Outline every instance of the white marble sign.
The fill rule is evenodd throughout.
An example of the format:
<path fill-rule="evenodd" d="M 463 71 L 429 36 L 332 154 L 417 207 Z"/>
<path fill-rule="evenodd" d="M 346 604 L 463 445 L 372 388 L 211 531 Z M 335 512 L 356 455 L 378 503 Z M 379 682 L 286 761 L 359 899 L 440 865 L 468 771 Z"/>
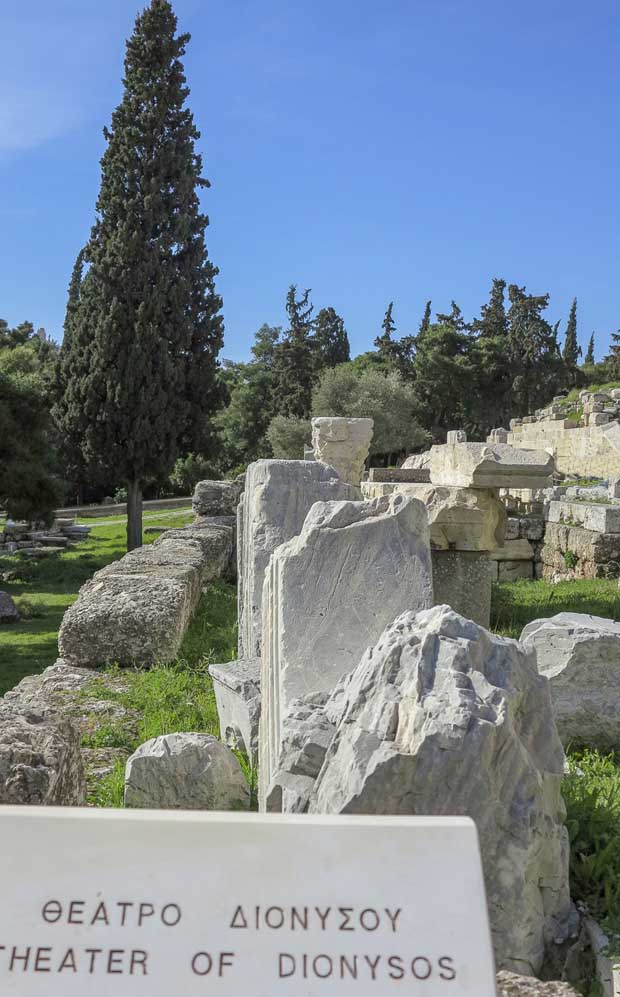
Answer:
<path fill-rule="evenodd" d="M 337 992 L 357 997 L 391 994 L 436 997 L 494 997 L 494 970 L 477 837 L 473 822 L 459 818 L 322 817 L 12 807 L 0 807 L 0 995 L 26 997 L 135 997 L 193 997 L 198 994 L 225 997 L 313 997 Z"/>

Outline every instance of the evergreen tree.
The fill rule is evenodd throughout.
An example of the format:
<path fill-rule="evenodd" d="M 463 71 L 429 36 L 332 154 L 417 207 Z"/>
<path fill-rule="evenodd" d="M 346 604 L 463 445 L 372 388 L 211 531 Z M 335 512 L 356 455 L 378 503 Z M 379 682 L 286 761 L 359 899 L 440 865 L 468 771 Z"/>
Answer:
<path fill-rule="evenodd" d="M 314 323 L 314 342 L 317 355 L 317 365 L 320 371 L 326 367 L 332 367 L 350 360 L 350 346 L 347 332 L 345 328 L 343 319 L 337 314 L 333 307 L 320 309 Z"/>
<path fill-rule="evenodd" d="M 504 298 L 504 294 L 506 286 L 506 281 L 498 278 L 493 278 L 488 304 L 482 306 L 480 319 L 476 320 L 472 323 L 472 330 L 481 337 L 502 339 L 507 334 L 507 322 Z"/>
<path fill-rule="evenodd" d="M 526 415 L 543 405 L 562 387 L 565 380 L 565 371 L 557 340 L 557 327 L 553 328 L 541 313 L 548 307 L 549 295 L 527 295 L 525 287 L 509 285 L 508 292 L 510 307 L 508 314 L 507 344 L 511 371 L 511 386 L 508 398 L 511 412 L 515 415 Z"/>
<path fill-rule="evenodd" d="M 463 332 L 469 329 L 463 318 L 461 309 L 454 300 L 451 303 L 451 313 L 436 313 L 437 324 L 451 327 L 458 332 Z"/>
<path fill-rule="evenodd" d="M 421 336 L 429 329 L 431 322 L 431 311 L 432 301 L 429 299 L 426 303 L 424 314 L 419 326 L 418 335 Z"/>
<path fill-rule="evenodd" d="M 309 418 L 314 370 L 314 357 L 310 335 L 312 324 L 311 318 L 313 307 L 309 300 L 310 290 L 306 289 L 303 295 L 298 300 L 296 285 L 291 285 L 287 294 L 286 307 L 289 323 L 283 342 L 278 345 L 276 357 L 274 397 L 276 414 L 304 419 Z"/>
<path fill-rule="evenodd" d="M 208 218 L 200 211 L 198 191 L 210 185 L 202 176 L 202 162 L 194 147 L 199 135 L 185 102 L 189 94 L 181 60 L 190 36 L 176 35 L 177 21 L 168 0 L 153 0 L 136 19 L 134 33 L 127 43 L 123 95 L 105 135 L 107 145 L 101 162 L 102 172 L 96 219 L 84 256 L 89 267 L 80 284 L 79 299 L 65 358 L 73 382 L 58 401 L 57 414 L 61 426 L 73 411 L 84 462 L 97 471 L 126 480 L 128 495 L 128 549 L 141 544 L 142 493 L 145 483 L 169 474 L 180 452 L 206 453 L 210 415 L 222 399 L 216 359 L 223 340 L 221 301 L 213 286 L 217 270 L 208 259 L 204 241 Z M 70 353 L 77 358 L 71 369 Z"/>
<path fill-rule="evenodd" d="M 384 316 L 382 324 L 382 333 L 374 339 L 374 344 L 378 350 L 381 356 L 385 360 L 391 361 L 395 358 L 396 343 L 394 338 L 396 331 L 396 325 L 393 316 L 393 302 L 390 302 Z"/>
<path fill-rule="evenodd" d="M 577 299 L 574 297 L 571 307 L 564 340 L 563 357 L 569 376 L 570 382 L 574 383 L 576 374 L 577 362 L 581 352 L 578 342 L 577 335 Z"/>
<path fill-rule="evenodd" d="M 281 335 L 282 329 L 278 326 L 273 327 L 265 323 L 257 330 L 255 337 L 255 342 L 251 349 L 252 354 L 256 362 L 263 364 L 266 369 L 272 370 L 275 364 L 277 349 L 277 345 Z"/>
<path fill-rule="evenodd" d="M 609 349 L 609 354 L 605 359 L 605 364 L 610 380 L 620 380 L 620 329 L 616 332 L 611 334 L 611 343 Z"/>
<path fill-rule="evenodd" d="M 507 423 L 510 417 L 508 394 L 511 386 L 511 364 L 507 341 L 507 320 L 504 301 L 505 281 L 496 277 L 492 283 L 488 303 L 482 306 L 480 318 L 474 320 L 470 326 L 475 338 L 471 345 L 470 356 L 474 378 L 473 387 L 464 401 L 465 427 L 478 438 L 484 438 L 492 428 Z"/>
<path fill-rule="evenodd" d="M 455 305 L 449 316 L 440 316 L 451 320 L 431 324 L 423 336 L 418 338 L 413 368 L 417 406 L 416 414 L 420 424 L 432 434 L 434 441 L 445 440 L 445 430 L 464 425 L 464 401 L 471 394 L 472 374 L 468 355 L 469 341 L 458 309 Z"/>
<path fill-rule="evenodd" d="M 593 365 L 595 362 L 594 349 L 595 341 L 593 332 L 589 340 L 588 345 L 587 351 L 585 357 L 584 364 L 589 365 Z"/>

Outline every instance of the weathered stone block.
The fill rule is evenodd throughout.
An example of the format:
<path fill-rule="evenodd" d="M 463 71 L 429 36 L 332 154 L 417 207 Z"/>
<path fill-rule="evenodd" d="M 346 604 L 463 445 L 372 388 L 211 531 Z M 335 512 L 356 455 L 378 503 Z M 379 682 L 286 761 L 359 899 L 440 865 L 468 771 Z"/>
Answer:
<path fill-rule="evenodd" d="M 405 468 L 404 466 L 399 468 L 370 468 L 368 475 L 368 481 L 375 483 L 430 483 L 430 472 L 424 468 L 415 468 L 411 467 Z"/>
<path fill-rule="evenodd" d="M 534 555 L 534 551 L 529 541 L 523 539 L 515 540 L 505 541 L 504 545 L 491 551 L 489 556 L 492 560 L 500 562 L 504 561 L 533 560 Z"/>
<path fill-rule="evenodd" d="M 127 761 L 125 779 L 125 806 L 140 808 L 197 810 L 240 810 L 249 808 L 250 792 L 239 762 L 231 750 L 211 735 L 202 733 L 173 733 L 152 739 L 141 745 Z"/>
<path fill-rule="evenodd" d="M 534 576 L 534 566 L 533 561 L 527 560 L 517 560 L 513 561 L 501 561 L 497 562 L 497 580 L 502 583 L 516 581 L 520 579 L 532 580 Z"/>
<path fill-rule="evenodd" d="M 552 484 L 551 477 L 554 467 L 553 458 L 543 450 L 522 450 L 502 444 L 470 443 L 457 445 L 432 446 L 430 465 L 432 483 L 438 485 L 484 488 L 537 488 Z"/>
<path fill-rule="evenodd" d="M 539 672 L 549 679 L 552 703 L 559 732 L 564 744 L 575 741 L 606 750 L 620 748 L 620 624 L 609 619 L 582 614 L 561 613 L 551 618 L 533 621 L 524 628 L 520 640 L 527 649 L 534 652 Z"/>
<path fill-rule="evenodd" d="M 606 504 L 578 502 L 554 501 L 549 505 L 548 520 L 552 523 L 563 523 L 568 525 L 579 526 L 591 531 L 610 534 L 620 534 L 620 507 Z"/>
<path fill-rule="evenodd" d="M 48 709 L 32 707 L 14 699 L 12 702 L 0 700 L 0 804 L 22 805 L 79 806 L 85 803 L 85 778 L 78 733 L 67 719 Z"/>
<path fill-rule="evenodd" d="M 253 766 L 258 758 L 258 738 L 261 703 L 260 683 L 261 665 L 260 658 L 237 660 L 222 664 L 213 664 L 209 666 L 209 672 L 212 677 L 218 712 L 221 739 L 232 749 L 244 752 Z"/>
<path fill-rule="evenodd" d="M 234 516 L 243 490 L 242 482 L 225 480 L 219 481 L 205 480 L 197 483 L 192 501 L 193 512 L 198 516 Z"/>
<path fill-rule="evenodd" d="M 370 481 L 362 483 L 362 495 L 368 500 L 392 494 L 408 495 L 424 503 L 427 511 L 431 533 L 431 546 L 435 549 L 454 549 L 466 551 L 482 551 L 494 549 L 503 542 L 506 519 L 505 507 L 494 490 L 440 487 L 435 485 L 400 483 L 383 483 Z"/>
<path fill-rule="evenodd" d="M 456 550 L 441 550 L 433 549 L 432 554 L 434 605 L 447 605 L 466 618 L 486 627 L 490 626 L 490 618 L 492 583 L 494 576 L 492 565 L 487 552 Z"/>
<path fill-rule="evenodd" d="M 312 419 L 312 447 L 316 460 L 335 468 L 340 478 L 358 488 L 361 481 L 365 462 L 368 456 L 372 439 L 374 423 L 372 419 L 332 417 L 320 417 Z"/>
<path fill-rule="evenodd" d="M 17 608 L 11 596 L 6 592 L 0 590 L 0 624 L 9 624 L 18 623 L 20 619 L 20 616 Z"/>
<path fill-rule="evenodd" d="M 334 469 L 318 461 L 261 460 L 249 465 L 246 475 L 246 489 L 238 511 L 238 545 L 239 659 L 256 657 L 260 654 L 262 638 L 262 595 L 265 572 L 272 553 L 281 544 L 300 533 L 307 514 L 315 502 L 359 498 L 359 491 L 341 480 Z"/>
<path fill-rule="evenodd" d="M 355 666 L 365 648 L 372 644 L 387 624 L 406 607 L 425 608 L 432 605 L 433 597 L 429 531 L 425 507 L 410 497 L 398 494 L 373 501 L 316 503 L 310 511 L 299 536 L 277 548 L 270 561 L 263 598 L 262 707 L 260 730 L 259 788 L 261 808 L 265 807 L 267 788 L 278 766 L 283 721 L 293 702 L 310 692 L 330 692 L 341 677 Z"/>
<path fill-rule="evenodd" d="M 506 520 L 505 541 L 519 539 L 520 522 L 519 518 L 510 516 Z"/>

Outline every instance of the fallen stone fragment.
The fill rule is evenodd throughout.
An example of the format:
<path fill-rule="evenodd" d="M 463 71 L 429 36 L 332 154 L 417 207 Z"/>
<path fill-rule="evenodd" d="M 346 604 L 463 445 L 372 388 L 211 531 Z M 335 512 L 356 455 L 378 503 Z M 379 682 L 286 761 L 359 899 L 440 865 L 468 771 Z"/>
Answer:
<path fill-rule="evenodd" d="M 350 814 L 468 815 L 475 820 L 479 834 L 497 966 L 531 974 L 540 971 L 547 945 L 554 945 L 573 934 L 575 915 L 570 901 L 568 875 L 568 838 L 561 790 L 564 756 L 553 718 L 548 683 L 536 670 L 534 658 L 518 642 L 495 636 L 444 606 L 417 613 L 405 612 L 388 627 L 350 675 L 342 680 L 325 703 L 303 717 L 302 743 L 314 743 L 307 724 L 314 723 L 320 733 L 326 722 L 335 728 L 312 791 L 305 790 L 309 813 Z M 274 788 L 295 776 L 286 751 L 282 760 L 290 767 L 274 776 Z M 288 719 L 287 743 L 293 744 L 291 713 Z"/>
<path fill-rule="evenodd" d="M 553 707 L 559 732 L 564 744 L 574 741 L 607 750 L 620 747 L 620 623 L 608 619 L 585 614 L 561 613 L 551 618 L 533 621 L 524 628 L 520 639 L 524 646 L 534 653 L 539 673 L 548 678 Z"/>
<path fill-rule="evenodd" d="M 85 777 L 78 733 L 67 719 L 50 710 L 33 708 L 15 701 L 0 700 L 0 804 L 24 805 L 79 806 L 85 802 Z"/>
<path fill-rule="evenodd" d="M 250 792 L 239 762 L 231 750 L 211 735 L 202 733 L 174 733 L 152 739 L 141 745 L 127 761 L 125 780 L 125 806 L 139 808 L 209 810 L 243 810 L 249 808 Z"/>

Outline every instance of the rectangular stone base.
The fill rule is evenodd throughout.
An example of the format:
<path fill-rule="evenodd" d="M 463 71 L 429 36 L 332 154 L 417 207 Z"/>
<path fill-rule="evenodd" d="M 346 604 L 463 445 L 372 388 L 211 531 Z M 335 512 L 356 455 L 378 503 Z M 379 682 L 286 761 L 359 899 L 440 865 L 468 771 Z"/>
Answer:
<path fill-rule="evenodd" d="M 446 604 L 463 616 L 487 628 L 490 624 L 491 593 L 492 581 L 492 566 L 487 552 L 448 550 L 434 550 L 432 554 L 434 601 L 436 605 Z"/>
<path fill-rule="evenodd" d="M 258 748 L 258 734 L 261 705 L 260 683 L 261 659 L 257 658 L 238 660 L 222 664 L 212 664 L 209 668 L 209 672 L 212 677 L 220 725 L 220 737 L 231 749 L 244 751 L 253 767 L 256 763 Z"/>

